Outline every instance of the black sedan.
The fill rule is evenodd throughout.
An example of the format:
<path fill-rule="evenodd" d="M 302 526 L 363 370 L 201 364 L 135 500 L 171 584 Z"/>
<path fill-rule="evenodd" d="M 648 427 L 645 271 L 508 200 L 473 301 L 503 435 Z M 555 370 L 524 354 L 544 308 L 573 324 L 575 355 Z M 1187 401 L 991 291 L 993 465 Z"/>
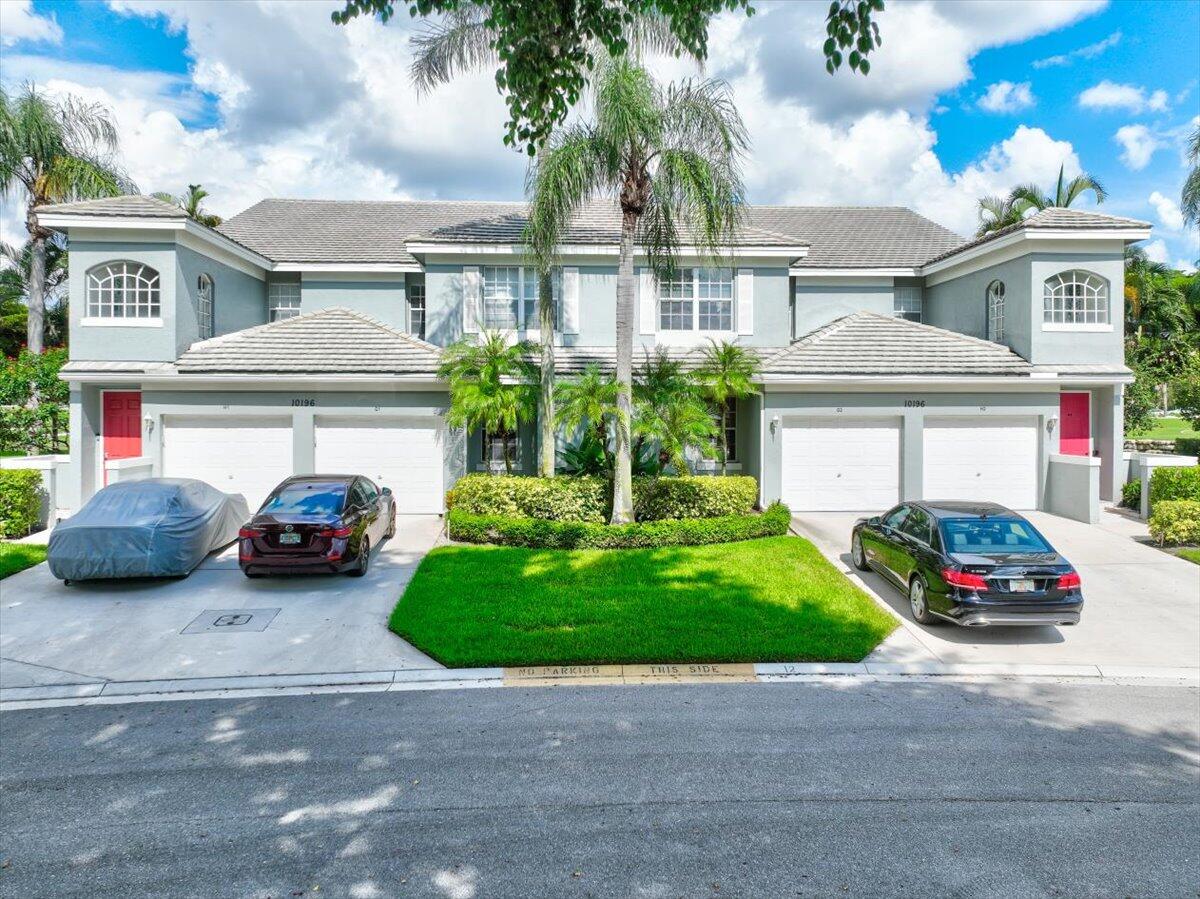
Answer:
<path fill-rule="evenodd" d="M 255 515 L 239 532 L 239 565 L 248 578 L 274 573 L 345 572 L 361 577 L 369 569 L 371 547 L 395 534 L 396 512 L 394 500 L 388 488 L 379 489 L 372 481 L 360 476 L 334 475 L 311 475 L 289 478 L 275 488 Z"/>
<path fill-rule="evenodd" d="M 1083 601 L 1079 574 L 1024 517 L 996 504 L 922 501 L 901 504 L 882 515 L 857 522 L 851 534 L 852 563 L 860 570 L 874 569 L 906 592 L 914 619 L 925 625 L 944 620 L 971 627 L 994 625 L 1072 625 L 1079 622 Z"/>

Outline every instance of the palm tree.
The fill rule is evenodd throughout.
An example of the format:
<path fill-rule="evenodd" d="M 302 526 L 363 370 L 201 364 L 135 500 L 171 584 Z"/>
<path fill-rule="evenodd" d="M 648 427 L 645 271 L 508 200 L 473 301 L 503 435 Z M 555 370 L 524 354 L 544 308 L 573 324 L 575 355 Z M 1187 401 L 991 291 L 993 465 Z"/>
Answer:
<path fill-rule="evenodd" d="M 222 217 L 203 211 L 201 203 L 211 195 L 198 184 L 190 184 L 185 195 L 178 197 L 166 192 L 154 192 L 152 196 L 172 205 L 176 205 L 186 213 L 189 218 L 207 227 L 214 228 L 222 223 Z"/>
<path fill-rule="evenodd" d="M 709 346 L 705 347 L 703 360 L 695 372 L 694 377 L 707 398 L 714 404 L 717 415 L 722 417 L 719 428 L 721 472 L 726 475 L 729 449 L 726 428 L 722 425 L 724 415 L 730 404 L 759 392 L 754 383 L 759 374 L 761 366 L 757 355 L 734 342 L 723 341 L 719 343 L 710 338 Z"/>
<path fill-rule="evenodd" d="M 1011 197 L 986 196 L 978 200 L 978 214 L 980 223 L 975 236 L 980 237 L 1018 223 L 1024 218 L 1022 212 L 1016 208 Z"/>
<path fill-rule="evenodd" d="M 452 428 L 481 429 L 486 440 L 489 435 L 503 439 L 505 471 L 512 473 L 511 437 L 517 433 L 520 426 L 534 416 L 536 408 L 531 382 L 534 375 L 526 358 L 528 347 L 523 344 L 510 344 L 499 331 L 485 331 L 480 334 L 463 337 L 445 349 L 438 374 L 449 382 L 451 399 L 446 421 Z"/>
<path fill-rule="evenodd" d="M 27 338 L 28 301 L 32 263 L 32 240 L 19 249 L 6 243 L 0 243 L 0 255 L 7 259 L 9 266 L 0 271 L 0 351 L 7 356 L 15 356 Z M 66 305 L 63 293 L 68 277 L 66 248 L 59 239 L 52 237 L 46 243 L 45 252 L 44 301 L 45 311 L 44 332 L 45 342 L 52 346 L 66 343 L 65 317 Z"/>
<path fill-rule="evenodd" d="M 610 424 L 616 420 L 619 385 L 614 377 L 604 372 L 594 363 L 587 366 L 581 376 L 562 383 L 557 387 L 558 423 L 571 431 L 584 429 L 602 449 L 607 467 L 611 471 L 613 459 L 610 443 Z"/>
<path fill-rule="evenodd" d="M 663 88 L 640 66 L 626 57 L 599 61 L 593 83 L 593 116 L 591 122 L 574 124 L 556 132 L 534 162 L 530 219 L 540 225 L 532 237 L 537 255 L 550 255 L 580 207 L 594 196 L 615 196 L 621 212 L 616 308 L 616 377 L 621 386 L 616 424 L 612 524 L 633 521 L 631 439 L 635 272 L 635 247 L 640 247 L 658 274 L 674 271 L 682 234 L 713 257 L 731 244 L 744 208 L 739 161 L 748 145 L 745 129 L 725 82 L 710 80 L 685 82 Z"/>
<path fill-rule="evenodd" d="M 1125 288 L 1127 335 L 1141 339 L 1144 335 L 1162 339 L 1189 331 L 1194 319 L 1184 294 L 1173 282 L 1174 271 L 1166 264 L 1150 260 L 1142 247 L 1130 246 L 1125 249 Z"/>
<path fill-rule="evenodd" d="M 657 446 L 659 474 L 669 464 L 681 475 L 688 475 L 687 454 L 691 449 L 707 459 L 713 456 L 718 429 L 703 396 L 698 382 L 687 375 L 678 361 L 671 359 L 664 347 L 657 347 L 653 354 L 648 352 L 634 384 L 635 411 L 633 425 L 638 456 L 644 442 Z"/>
<path fill-rule="evenodd" d="M 1186 223 L 1192 226 L 1200 225 L 1200 126 L 1197 127 L 1188 139 L 1188 159 L 1191 166 L 1181 194 L 1181 207 Z"/>
<path fill-rule="evenodd" d="M 1054 194 L 1044 194 L 1039 186 L 1033 184 L 1019 185 L 1011 192 L 1009 200 L 1022 216 L 1031 210 L 1040 211 L 1049 208 L 1068 208 L 1083 194 L 1089 191 L 1093 193 L 1097 203 L 1102 203 L 1107 197 L 1107 193 L 1096 179 L 1085 173 L 1076 176 L 1069 181 L 1064 181 L 1065 173 L 1065 166 L 1061 166 Z"/>
<path fill-rule="evenodd" d="M 32 353 L 42 352 L 46 283 L 46 243 L 52 232 L 39 226 L 34 209 L 41 205 L 122 194 L 136 189 L 115 164 L 119 135 L 108 108 L 69 96 L 53 98 L 38 92 L 32 84 L 26 84 L 15 97 L 0 88 L 0 187 L 8 196 L 24 192 L 26 203 L 26 227 L 32 242 L 28 298 L 27 347 Z"/>

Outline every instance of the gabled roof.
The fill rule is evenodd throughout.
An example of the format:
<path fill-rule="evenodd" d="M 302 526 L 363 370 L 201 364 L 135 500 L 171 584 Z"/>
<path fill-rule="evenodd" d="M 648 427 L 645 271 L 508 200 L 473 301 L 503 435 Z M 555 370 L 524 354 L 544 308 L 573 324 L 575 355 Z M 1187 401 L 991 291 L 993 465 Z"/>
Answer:
<path fill-rule="evenodd" d="M 195 343 L 175 363 L 180 373 L 243 373 L 434 374 L 441 360 L 438 347 L 392 328 L 366 315 L 341 307 L 332 307 Z"/>
<path fill-rule="evenodd" d="M 933 256 L 953 250 L 965 243 L 962 237 L 909 209 L 901 207 L 825 207 L 757 206 L 751 208 L 751 219 L 757 226 L 804 237 L 810 245 L 807 255 L 793 264 L 792 268 L 809 269 L 836 268 L 904 268 L 917 267 Z"/>
<path fill-rule="evenodd" d="M 1052 207 L 1040 211 L 1017 223 L 997 230 L 926 260 L 926 264 L 939 261 L 954 255 L 959 252 L 979 246 L 1020 231 L 1055 230 L 1110 230 L 1147 229 L 1151 227 L 1150 223 L 1135 219 L 1113 216 L 1092 211 L 1067 208 Z"/>
<path fill-rule="evenodd" d="M 873 375 L 886 376 L 985 375 L 1029 375 L 1034 369 L 1028 362 L 1005 346 L 897 317 L 873 312 L 858 312 L 840 318 L 794 342 L 787 348 L 765 359 L 762 367 L 766 375 L 833 376 Z"/>
<path fill-rule="evenodd" d="M 143 217 L 167 219 L 187 219 L 186 213 L 177 206 L 154 197 L 138 195 L 123 195 L 119 196 L 40 206 L 35 208 L 35 212 L 40 213 L 48 212 L 65 215 L 79 215 L 103 217 Z"/>

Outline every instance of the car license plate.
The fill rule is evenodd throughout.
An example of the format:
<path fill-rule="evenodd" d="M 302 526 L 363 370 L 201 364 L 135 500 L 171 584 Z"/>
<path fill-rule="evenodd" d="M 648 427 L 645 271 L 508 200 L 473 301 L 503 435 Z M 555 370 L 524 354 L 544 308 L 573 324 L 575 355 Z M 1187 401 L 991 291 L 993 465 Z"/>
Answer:
<path fill-rule="evenodd" d="M 1009 583 L 1010 592 L 1017 593 L 1025 593 L 1034 592 L 1035 588 L 1035 582 L 1031 579 L 1011 579 Z"/>
<path fill-rule="evenodd" d="M 295 545 L 301 543 L 301 535 L 298 533 L 282 533 L 279 541 L 281 545 Z"/>

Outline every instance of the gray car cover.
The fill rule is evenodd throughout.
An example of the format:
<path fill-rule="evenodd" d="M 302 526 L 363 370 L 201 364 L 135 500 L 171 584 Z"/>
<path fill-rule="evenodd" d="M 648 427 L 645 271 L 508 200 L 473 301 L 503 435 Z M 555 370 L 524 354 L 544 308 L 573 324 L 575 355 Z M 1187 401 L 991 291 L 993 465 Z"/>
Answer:
<path fill-rule="evenodd" d="M 53 576 L 66 580 L 139 577 L 180 576 L 188 574 L 208 553 L 236 539 L 240 528 L 250 516 L 243 496 L 226 494 L 204 482 L 191 479 L 161 478 L 123 482 L 106 487 L 93 496 L 77 514 L 59 524 L 49 537 L 48 564 Z"/>

